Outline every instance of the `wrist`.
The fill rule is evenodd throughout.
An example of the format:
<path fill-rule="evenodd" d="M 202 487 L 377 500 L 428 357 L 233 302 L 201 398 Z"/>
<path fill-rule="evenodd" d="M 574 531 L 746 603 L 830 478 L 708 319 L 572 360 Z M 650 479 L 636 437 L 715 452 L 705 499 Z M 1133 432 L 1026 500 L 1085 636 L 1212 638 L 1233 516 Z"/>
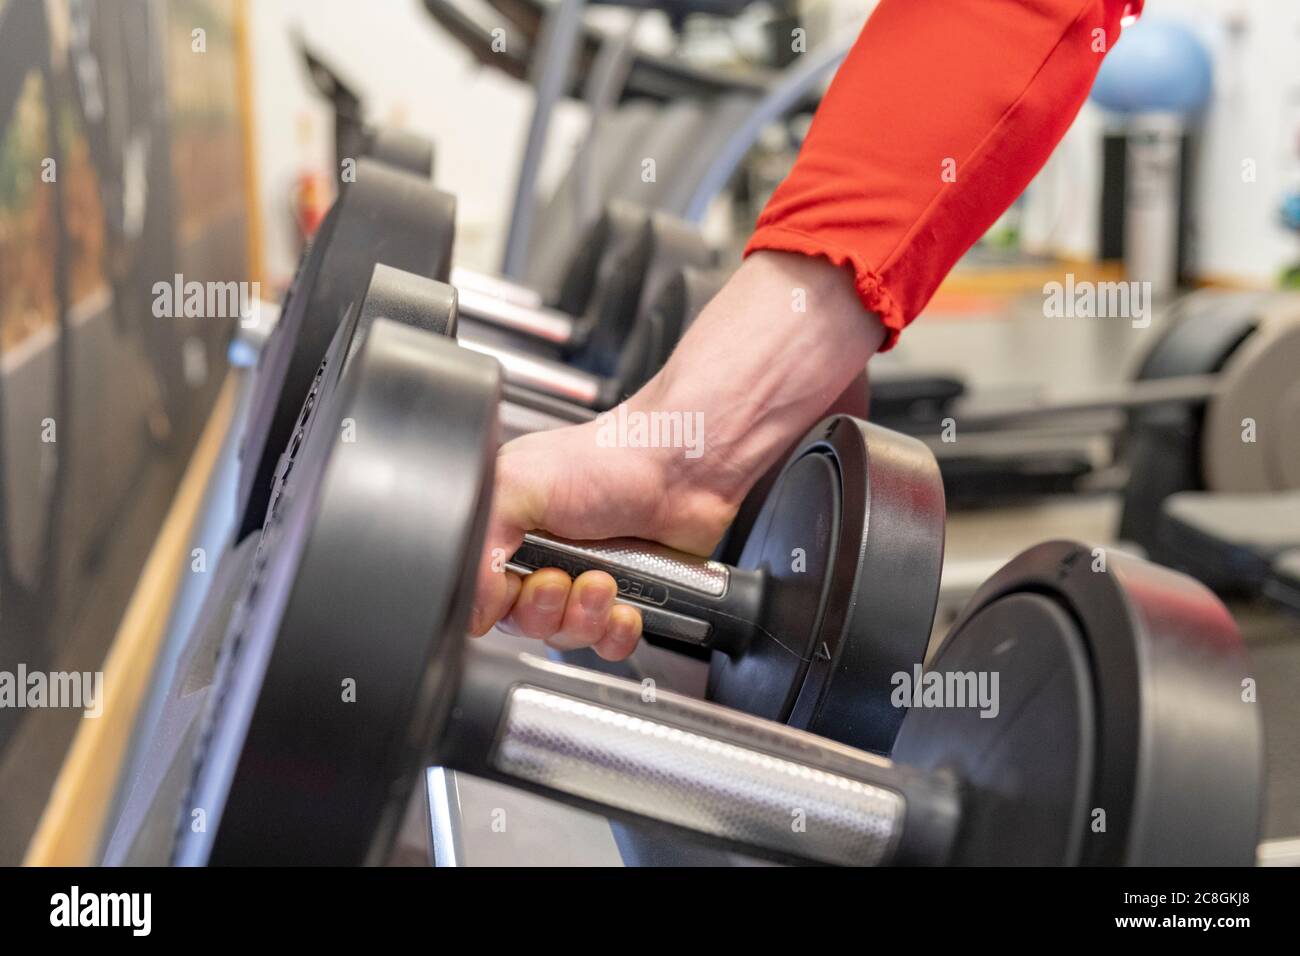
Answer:
<path fill-rule="evenodd" d="M 737 508 L 754 481 L 814 424 L 858 374 L 883 340 L 885 331 L 878 317 L 861 306 L 851 273 L 824 260 L 788 253 L 760 252 L 751 256 L 701 314 L 661 372 L 627 402 L 629 410 L 690 415 L 702 426 L 703 441 L 693 454 L 665 454 L 661 461 L 667 486 L 706 492 Z"/>

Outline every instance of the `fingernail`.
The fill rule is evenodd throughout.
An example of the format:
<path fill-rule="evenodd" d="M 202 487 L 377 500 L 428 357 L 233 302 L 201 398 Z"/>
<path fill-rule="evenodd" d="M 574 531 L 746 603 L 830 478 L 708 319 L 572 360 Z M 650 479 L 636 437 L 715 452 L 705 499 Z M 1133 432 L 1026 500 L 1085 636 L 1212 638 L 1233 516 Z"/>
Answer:
<path fill-rule="evenodd" d="M 634 626 L 629 622 L 619 619 L 612 623 L 610 629 L 610 636 L 614 642 L 621 646 L 630 642 L 634 634 Z"/>
<path fill-rule="evenodd" d="M 562 585 L 553 584 L 539 586 L 534 595 L 535 606 L 540 610 L 546 612 L 552 612 L 560 610 L 563 606 L 567 598 L 568 588 Z"/>
<path fill-rule="evenodd" d="M 580 599 L 581 605 L 586 612 L 593 615 L 600 615 L 606 612 L 612 603 L 613 597 L 608 590 L 602 587 L 589 586 L 583 589 Z"/>

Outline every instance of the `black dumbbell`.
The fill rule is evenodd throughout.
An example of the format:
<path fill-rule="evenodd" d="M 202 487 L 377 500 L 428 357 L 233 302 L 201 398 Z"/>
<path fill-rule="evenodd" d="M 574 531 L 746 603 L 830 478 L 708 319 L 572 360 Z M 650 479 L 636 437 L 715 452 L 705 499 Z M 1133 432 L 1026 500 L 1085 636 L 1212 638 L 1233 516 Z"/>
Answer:
<path fill-rule="evenodd" d="M 523 574 L 544 567 L 559 567 L 574 576 L 595 568 L 612 574 L 619 586 L 619 600 L 639 608 L 647 635 L 672 644 L 712 652 L 709 698 L 753 714 L 808 729 L 866 749 L 888 752 L 903 713 L 889 704 L 891 675 L 920 662 L 929 638 L 938 589 L 943 547 L 943 491 L 934 458 L 919 441 L 843 415 L 829 419 L 794 449 L 776 479 L 756 493 L 755 514 L 733 566 L 634 540 L 581 543 L 529 534 L 508 568 Z M 445 284 L 378 265 L 361 307 L 358 336 L 380 315 L 438 334 L 456 334 L 455 289 Z M 518 406 L 506 397 L 500 404 L 501 421 L 518 421 Z M 615 429 L 620 417 L 610 412 L 603 424 Z"/>
<path fill-rule="evenodd" d="M 585 227 L 556 290 L 542 291 L 505 278 L 454 267 L 451 280 L 459 292 L 464 342 L 499 359 L 512 381 L 556 397 L 599 409 L 610 407 L 649 378 L 667 358 L 681 331 L 666 335 L 646 319 L 652 303 L 661 296 L 662 287 L 683 269 L 704 270 L 713 263 L 713 254 L 696 227 L 669 214 L 614 199 Z M 425 165 L 404 158 L 414 150 L 387 149 L 387 160 L 403 171 L 428 181 Z M 559 360 L 554 364 L 537 361 L 538 357 Z"/>
<path fill-rule="evenodd" d="M 460 310 L 470 336 L 480 341 L 491 337 L 491 330 L 504 330 L 549 347 L 553 355 L 603 378 L 629 375 L 629 349 L 644 355 L 642 361 L 657 369 L 677 339 L 675 335 L 666 342 L 627 342 L 637 331 L 638 317 L 664 284 L 685 268 L 704 270 L 714 257 L 697 228 L 669 214 L 614 199 L 586 226 L 555 289 L 540 290 L 508 278 L 453 266 L 451 281 L 460 294 Z M 426 180 L 432 179 L 432 143 L 410 133 L 380 129 L 372 133 L 361 148 L 372 158 Z"/>
<path fill-rule="evenodd" d="M 609 408 L 642 385 L 665 361 L 682 330 L 666 330 L 653 323 L 652 306 L 665 292 L 664 288 L 683 268 L 703 269 L 711 263 L 711 254 L 697 230 L 671 216 L 618 202 L 610 204 L 581 243 L 576 261 L 559 295 L 559 308 L 527 306 L 462 283 L 458 288 L 463 343 L 500 360 L 509 381 L 574 403 L 598 409 Z M 519 335 L 534 344 L 520 349 Z M 537 341 L 551 347 L 551 351 L 536 348 Z M 459 271 L 452 281 L 466 281 Z"/>
<path fill-rule="evenodd" d="M 187 793 L 171 806 L 182 823 L 169 855 L 177 863 L 357 863 L 383 860 L 419 769 L 434 762 L 757 857 L 827 863 L 1247 864 L 1253 859 L 1259 811 L 1261 746 L 1257 704 L 1244 702 L 1245 652 L 1229 614 L 1209 592 L 1186 577 L 1134 559 L 1060 542 L 1033 548 L 987 581 L 908 696 L 910 710 L 890 760 L 720 706 L 539 659 L 476 649 L 463 639 L 487 516 L 499 387 L 497 367 L 430 333 L 381 318 L 364 328 L 351 319 L 334 342 L 295 468 L 266 524 L 257 563 L 220 657 Z M 986 709 L 927 699 L 932 686 L 978 686 L 981 675 L 1000 688 Z"/>
<path fill-rule="evenodd" d="M 344 316 L 364 295 L 377 262 L 433 278 L 448 279 L 453 240 L 454 198 L 425 186 L 418 178 L 365 158 L 358 163 L 356 181 L 345 184 L 300 261 L 277 321 L 258 358 L 249 419 L 241 446 L 241 466 L 236 507 L 238 540 L 260 527 L 267 505 L 276 462 L 293 435 L 298 411 L 329 344 Z"/>

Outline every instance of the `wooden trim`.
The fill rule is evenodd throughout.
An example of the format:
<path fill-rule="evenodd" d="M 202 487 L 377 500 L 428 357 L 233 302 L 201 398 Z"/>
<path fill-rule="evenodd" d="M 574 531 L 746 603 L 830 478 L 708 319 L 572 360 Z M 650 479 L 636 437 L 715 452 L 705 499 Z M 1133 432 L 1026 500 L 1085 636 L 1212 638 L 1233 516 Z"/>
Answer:
<path fill-rule="evenodd" d="M 246 199 L 246 246 L 250 281 L 261 283 L 264 277 L 264 254 L 263 229 L 257 159 L 257 143 L 254 78 L 249 0 L 235 0 L 233 14 L 234 18 L 238 98 L 243 149 L 244 192 Z"/>

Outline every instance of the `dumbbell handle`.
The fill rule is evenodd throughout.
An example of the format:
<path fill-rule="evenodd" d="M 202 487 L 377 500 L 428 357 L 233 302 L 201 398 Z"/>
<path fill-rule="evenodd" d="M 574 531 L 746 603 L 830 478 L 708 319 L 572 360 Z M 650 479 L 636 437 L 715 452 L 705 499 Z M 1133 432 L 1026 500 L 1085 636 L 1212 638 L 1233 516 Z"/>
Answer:
<path fill-rule="evenodd" d="M 744 570 L 639 539 L 626 538 L 579 542 L 532 533 L 525 535 L 524 542 L 507 564 L 507 569 L 525 575 L 542 568 L 557 567 L 575 578 L 584 571 L 599 570 L 609 573 L 617 582 L 619 602 L 635 607 L 641 612 L 644 634 L 679 641 L 733 655 L 741 653 L 755 636 L 756 622 L 761 612 L 765 577 L 761 572 Z"/>
<path fill-rule="evenodd" d="M 510 384 L 538 391 L 545 395 L 592 408 L 604 400 L 605 382 L 599 377 L 564 364 L 491 343 L 475 340 L 472 335 L 460 334 L 457 340 L 462 347 L 496 359 L 501 366 L 507 380 Z"/>
<path fill-rule="evenodd" d="M 479 272 L 461 267 L 453 267 L 451 271 L 451 282 L 462 294 L 466 291 L 472 291 L 488 295 L 522 306 L 539 309 L 545 305 L 544 298 L 538 290 L 514 281 L 503 276 Z"/>
<path fill-rule="evenodd" d="M 542 306 L 530 306 L 495 296 L 490 293 L 467 287 L 458 287 L 458 310 L 462 316 L 558 345 L 568 347 L 576 344 L 579 336 L 577 323 L 571 315 Z"/>
<path fill-rule="evenodd" d="M 664 825 L 750 855 L 775 859 L 848 865 L 939 864 L 946 858 L 957 827 L 958 799 L 954 778 L 945 773 L 921 772 L 801 731 L 667 691 L 522 654 L 506 653 L 471 644 L 449 722 L 433 755 L 442 765 L 528 789 L 609 815 Z"/>

